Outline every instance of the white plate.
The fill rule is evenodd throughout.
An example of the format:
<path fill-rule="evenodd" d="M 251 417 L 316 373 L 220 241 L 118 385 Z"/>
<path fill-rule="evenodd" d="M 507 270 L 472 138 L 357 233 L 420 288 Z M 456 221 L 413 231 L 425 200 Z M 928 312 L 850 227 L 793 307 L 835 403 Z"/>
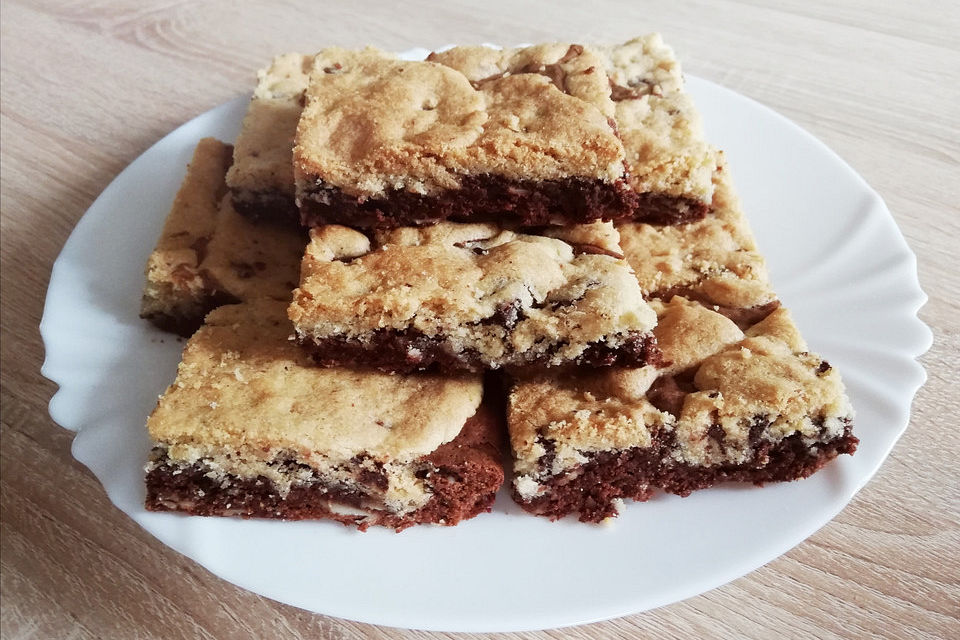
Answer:
<path fill-rule="evenodd" d="M 415 527 L 399 534 L 384 529 L 359 533 L 335 523 L 256 521 L 149 513 L 144 510 L 143 466 L 150 446 L 143 426 L 159 395 L 173 378 L 183 343 L 138 319 L 144 262 L 156 239 L 196 142 L 205 135 L 234 140 L 248 99 L 240 98 L 203 114 L 167 135 L 124 170 L 93 204 L 74 230 L 53 268 L 41 329 L 47 354 L 42 373 L 61 387 L 49 404 L 53 420 L 77 433 L 72 454 L 97 475 L 114 504 L 163 542 L 232 583 L 274 599 L 320 613 L 377 624 L 435 630 L 482 631 L 527 630 L 585 623 L 642 611 L 693 596 L 737 578 L 786 552 L 832 519 L 876 471 L 908 423 L 911 400 L 926 376 L 914 359 L 930 347 L 932 333 L 915 316 L 926 299 L 917 282 L 915 259 L 882 201 L 849 166 L 816 139 L 773 111 L 719 86 L 691 77 L 687 85 L 704 117 L 708 137 L 726 151 L 742 198 L 777 288 L 812 347 L 841 370 L 858 414 L 854 430 L 862 442 L 855 457 L 844 456 L 808 480 L 759 488 L 727 485 L 682 498 L 661 495 L 644 504 L 631 504 L 613 526 L 589 526 L 570 519 L 554 523 L 522 513 L 503 492 L 491 513 L 453 527 Z"/>

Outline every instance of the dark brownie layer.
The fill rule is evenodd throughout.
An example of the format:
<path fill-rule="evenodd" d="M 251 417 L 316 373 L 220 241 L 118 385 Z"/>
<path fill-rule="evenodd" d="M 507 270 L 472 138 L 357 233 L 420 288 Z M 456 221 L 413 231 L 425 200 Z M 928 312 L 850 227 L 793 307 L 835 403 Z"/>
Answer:
<path fill-rule="evenodd" d="M 191 337 L 202 324 L 205 314 L 182 316 L 175 315 L 159 312 L 143 314 L 140 314 L 141 318 L 149 321 L 161 330 L 173 333 L 183 337 Z"/>
<path fill-rule="evenodd" d="M 655 225 L 675 225 L 691 222 L 702 219 L 710 210 L 710 206 L 698 200 L 662 194 L 648 192 L 636 194 L 636 204 L 630 220 Z"/>
<path fill-rule="evenodd" d="M 317 342 L 308 337 L 298 336 L 298 341 L 312 356 L 317 363 L 323 366 L 363 366 L 396 373 L 410 373 L 418 371 L 433 371 L 444 372 L 465 371 L 478 372 L 489 368 L 478 352 L 470 350 L 459 353 L 452 353 L 442 336 L 431 337 L 412 330 L 399 331 L 383 330 L 374 333 L 366 343 L 340 337 L 330 338 Z M 661 354 L 651 333 L 630 332 L 627 336 L 624 345 L 615 348 L 599 343 L 592 343 L 573 363 L 583 366 L 595 367 L 620 366 L 639 367 L 649 364 L 661 364 Z M 518 364 L 540 366 L 549 360 L 552 354 L 546 352 L 542 357 Z"/>
<path fill-rule="evenodd" d="M 140 314 L 141 318 L 149 321 L 160 329 L 188 338 L 194 334 L 203 323 L 206 315 L 215 308 L 228 304 L 235 304 L 240 302 L 236 297 L 222 291 L 218 291 L 212 284 L 210 290 L 215 291 L 202 300 L 198 301 L 197 306 L 188 311 L 178 310 L 183 313 L 168 313 L 160 311 Z"/>
<path fill-rule="evenodd" d="M 548 487 L 545 497 L 526 502 L 513 490 L 514 499 L 528 512 L 556 519 L 577 511 L 581 522 L 597 522 L 616 515 L 615 499 L 648 500 L 656 488 L 682 496 L 727 481 L 749 482 L 760 485 L 766 482 L 790 481 L 808 477 L 840 454 L 853 454 L 860 440 L 852 435 L 850 423 L 846 425 L 843 435 L 831 441 L 807 445 L 800 434 L 794 434 L 777 443 L 761 440 L 760 434 L 767 424 L 763 421 L 756 421 L 751 431 L 750 439 L 754 454 L 753 462 L 747 464 L 703 467 L 677 463 L 668 455 L 671 433 L 651 447 L 599 452 L 591 456 L 589 462 L 542 483 Z M 723 434 L 719 426 L 715 431 Z"/>
<path fill-rule="evenodd" d="M 236 211 L 254 222 L 265 222 L 296 226 L 300 225 L 300 215 L 293 196 L 289 194 L 275 191 L 253 191 L 232 189 L 231 193 L 233 205 Z"/>
<path fill-rule="evenodd" d="M 586 223 L 598 220 L 625 220 L 633 217 L 639 197 L 622 181 L 611 183 L 574 178 L 552 181 L 514 181 L 489 175 L 463 177 L 460 188 L 445 191 L 433 197 L 404 191 L 393 191 L 388 199 L 362 199 L 345 194 L 337 188 L 320 186 L 298 197 L 302 223 L 309 227 L 327 224 L 340 224 L 357 228 L 388 228 L 429 225 L 445 220 L 472 222 L 486 222 L 491 221 L 529 226 Z M 680 212 L 681 217 L 687 216 L 688 212 Z"/>
<path fill-rule="evenodd" d="M 365 507 L 369 514 L 364 516 L 332 512 L 326 504 L 331 501 L 361 509 L 371 499 L 360 493 L 326 483 L 318 476 L 314 482 L 294 484 L 284 498 L 267 478 L 246 479 L 232 476 L 226 482 L 206 476 L 208 469 L 198 463 L 184 468 L 162 458 L 150 468 L 146 476 L 147 494 L 145 508 L 154 511 L 176 511 L 192 515 L 253 517 L 291 520 L 314 519 L 330 519 L 365 530 L 372 525 L 392 527 L 399 531 L 415 524 L 432 523 L 451 526 L 490 510 L 504 478 L 501 460 L 503 444 L 503 418 L 495 403 L 485 401 L 455 439 L 414 463 L 420 468 L 416 475 L 423 478 L 433 495 L 426 505 L 415 511 L 401 516 Z M 382 489 L 386 479 L 371 472 L 363 481 Z M 279 465 L 302 466 L 291 459 Z"/>

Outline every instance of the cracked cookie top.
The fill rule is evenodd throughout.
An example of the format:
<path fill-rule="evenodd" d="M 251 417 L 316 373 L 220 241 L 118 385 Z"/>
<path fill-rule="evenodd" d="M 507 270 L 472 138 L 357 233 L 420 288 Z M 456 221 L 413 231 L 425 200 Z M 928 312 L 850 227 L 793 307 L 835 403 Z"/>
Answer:
<path fill-rule="evenodd" d="M 578 45 L 557 44 L 499 51 L 480 47 L 457 48 L 433 55 L 427 61 L 404 61 L 373 48 L 360 51 L 326 49 L 316 56 L 306 96 L 308 100 L 298 127 L 294 157 L 295 172 L 301 188 L 334 188 L 359 198 L 383 198 L 396 189 L 426 195 L 457 188 L 463 176 L 495 176 L 510 180 L 558 180 L 573 178 L 614 182 L 624 177 L 623 147 L 609 120 L 614 111 L 602 61 L 594 52 Z"/>
<path fill-rule="evenodd" d="M 510 362 L 513 354 L 550 356 L 553 365 L 577 358 L 592 343 L 621 341 L 631 332 L 649 333 L 655 323 L 655 314 L 643 300 L 632 271 L 619 254 L 616 232 L 608 222 L 549 231 L 558 238 L 515 232 L 490 224 L 442 223 L 426 228 L 402 228 L 376 233 L 372 238 L 346 227 L 328 226 L 313 229 L 301 269 L 301 280 L 289 312 L 299 334 L 318 340 L 337 336 L 366 342 L 378 331 L 410 332 L 445 339 L 454 353 L 469 350 L 481 353 L 492 366 Z"/>
<path fill-rule="evenodd" d="M 668 299 L 674 295 L 681 295 L 708 303 L 733 308 L 748 308 L 771 303 L 776 297 L 769 282 L 764 259 L 757 250 L 748 224 L 741 210 L 739 199 L 733 189 L 728 168 L 722 167 L 714 176 L 716 183 L 713 213 L 699 221 L 682 225 L 666 226 L 633 223 L 617 224 L 624 253 L 636 273 L 641 289 L 646 297 Z"/>
<path fill-rule="evenodd" d="M 714 335 L 714 352 L 677 375 L 686 377 L 693 386 L 685 389 L 682 382 L 662 380 L 666 387 L 676 385 L 687 392 L 678 403 L 665 402 L 662 406 L 677 413 L 674 439 L 676 447 L 671 455 L 686 463 L 706 466 L 725 463 L 740 464 L 751 461 L 757 442 L 776 442 L 798 433 L 807 443 L 826 441 L 840 436 L 852 420 L 853 412 L 837 371 L 817 355 L 811 354 L 786 309 L 778 307 L 765 318 L 747 329 L 737 341 L 734 323 L 727 324 L 725 333 Z M 661 334 L 667 342 L 680 342 L 665 334 L 682 321 L 685 304 L 697 315 L 718 314 L 700 305 L 676 298 L 665 306 L 661 316 L 667 327 Z M 681 357 L 687 351 L 688 331 L 680 334 L 682 342 L 672 349 Z"/>
<path fill-rule="evenodd" d="M 786 310 L 779 307 L 745 331 L 720 313 L 678 296 L 666 303 L 654 301 L 660 319 L 654 331 L 666 363 L 663 367 L 604 370 L 586 375 L 582 373 L 519 375 L 511 391 L 507 418 L 515 460 L 516 488 L 526 500 L 536 496 L 540 481 L 587 462 L 590 454 L 600 451 L 651 447 L 656 441 L 663 454 L 678 463 L 697 466 L 748 463 L 754 458 L 757 442 L 776 442 L 796 434 L 811 443 L 840 437 L 854 415 L 838 373 L 820 357 L 810 353 Z"/>
<path fill-rule="evenodd" d="M 317 367 L 289 338 L 292 331 L 283 302 L 263 299 L 248 303 L 220 307 L 209 314 L 204 324 L 187 343 L 175 382 L 168 389 L 147 421 L 151 438 L 170 447 L 172 458 L 182 460 L 225 451 L 255 460 L 283 458 L 281 453 L 307 464 L 316 459 L 327 465 L 363 454 L 379 461 L 409 462 L 452 440 L 481 403 L 482 382 L 479 376 L 402 376 L 342 368 L 330 369 Z"/>

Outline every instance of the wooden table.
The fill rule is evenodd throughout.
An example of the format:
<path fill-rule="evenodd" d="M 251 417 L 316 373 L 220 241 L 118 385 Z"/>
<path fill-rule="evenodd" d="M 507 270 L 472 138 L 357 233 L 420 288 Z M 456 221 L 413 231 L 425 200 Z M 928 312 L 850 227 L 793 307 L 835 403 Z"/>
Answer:
<path fill-rule="evenodd" d="M 2 14 L 2 435 L 2 636 L 6 638 L 172 638 L 225 637 L 426 638 L 434 634 L 377 627 L 314 615 L 249 593 L 220 580 L 156 541 L 110 504 L 96 479 L 70 456 L 71 434 L 51 422 L 45 407 L 55 387 L 38 374 L 44 353 L 37 328 L 52 263 L 75 223 L 116 174 L 160 137 L 191 117 L 251 89 L 251 73 L 276 52 L 374 43 L 390 51 L 455 42 L 614 41 L 658 29 L 675 48 L 688 70 L 763 102 L 796 121 L 836 150 L 882 194 L 919 259 L 920 280 L 931 299 L 920 315 L 935 331 L 935 347 L 922 359 L 930 378 L 916 398 L 911 426 L 878 474 L 834 521 L 791 552 L 742 579 L 685 602 L 605 623 L 510 637 L 601 638 L 616 636 L 701 637 L 960 637 L 960 405 L 956 388 L 960 350 L 960 290 L 956 276 L 960 230 L 960 10 L 955 2 L 781 0 L 660 3 L 553 2 L 539 5 L 487 0 L 478 10 L 449 2 L 352 2 L 329 6 L 307 2 L 253 4 L 112 1 L 84 2 L 8 0 Z"/>

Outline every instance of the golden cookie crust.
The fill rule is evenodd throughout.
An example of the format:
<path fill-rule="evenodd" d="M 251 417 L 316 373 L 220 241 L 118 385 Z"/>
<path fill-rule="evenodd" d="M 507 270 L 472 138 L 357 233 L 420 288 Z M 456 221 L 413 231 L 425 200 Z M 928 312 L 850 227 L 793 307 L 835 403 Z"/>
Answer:
<path fill-rule="evenodd" d="M 457 188 L 463 175 L 494 175 L 513 180 L 553 180 L 575 177 L 612 182 L 624 177 L 623 147 L 607 119 L 613 113 L 600 58 L 583 48 L 567 60 L 571 45 L 543 45 L 527 49 L 498 51 L 480 48 L 459 48 L 435 55 L 426 61 L 403 61 L 375 49 L 356 51 L 329 49 L 317 56 L 310 79 L 306 105 L 298 127 L 294 157 L 296 180 L 304 189 L 321 182 L 348 195 L 366 198 L 383 198 L 392 191 L 402 190 L 426 195 Z M 570 94 L 536 69 L 546 65 L 558 65 L 569 80 Z M 469 74 L 480 68 L 494 70 L 497 76 L 473 84 Z M 464 67 L 466 74 L 437 60 Z"/>
<path fill-rule="evenodd" d="M 237 478 L 267 477 L 282 490 L 298 480 L 298 471 L 276 466 L 277 461 L 296 461 L 307 475 L 316 473 L 348 482 L 366 466 L 382 468 L 389 482 L 382 498 L 398 512 L 421 507 L 429 498 L 410 463 L 454 439 L 480 405 L 483 389 L 479 376 L 400 376 L 362 370 L 319 368 L 289 338 L 292 331 L 282 301 L 259 299 L 242 304 L 224 306 L 214 310 L 186 345 L 176 379 L 160 399 L 146 424 L 151 438 L 164 450 L 166 459 L 185 467 L 202 461 L 207 467 Z"/>
<path fill-rule="evenodd" d="M 616 230 L 607 222 L 553 231 L 554 237 L 526 234 L 487 224 L 442 223 L 426 228 L 402 228 L 375 233 L 373 238 L 342 226 L 326 226 L 312 230 L 301 269 L 301 280 L 288 312 L 300 338 L 317 342 L 334 339 L 370 342 L 383 331 L 405 332 L 440 339 L 451 354 L 479 354 L 487 368 L 534 361 L 553 366 L 577 359 L 598 342 L 616 348 L 640 334 L 650 334 L 656 316 L 643 300 L 631 269 L 618 254 Z"/>
<path fill-rule="evenodd" d="M 238 198 L 253 198 L 257 194 L 277 192 L 293 199 L 294 193 L 292 151 L 296 129 L 302 110 L 303 99 L 314 57 L 297 53 L 288 53 L 276 57 L 269 66 L 258 71 L 258 83 L 255 89 L 234 148 L 234 161 L 227 174 L 226 183 Z"/>
<path fill-rule="evenodd" d="M 705 141 L 701 119 L 684 87 L 681 67 L 672 49 L 664 43 L 660 34 L 654 33 L 621 44 L 602 48 L 615 106 L 615 117 L 625 149 L 630 184 L 637 193 L 673 196 L 709 207 L 713 199 L 713 176 L 718 163 L 717 151 Z"/>
<path fill-rule="evenodd" d="M 150 319 L 163 328 L 189 335 L 199 326 L 207 312 L 221 304 L 261 297 L 288 300 L 299 278 L 299 265 L 306 242 L 306 235 L 299 230 L 275 225 L 258 225 L 237 213 L 227 192 L 224 177 L 231 160 L 232 146 L 207 137 L 198 144 L 155 249 L 148 258 L 145 287 L 141 307 L 141 316 Z"/>

